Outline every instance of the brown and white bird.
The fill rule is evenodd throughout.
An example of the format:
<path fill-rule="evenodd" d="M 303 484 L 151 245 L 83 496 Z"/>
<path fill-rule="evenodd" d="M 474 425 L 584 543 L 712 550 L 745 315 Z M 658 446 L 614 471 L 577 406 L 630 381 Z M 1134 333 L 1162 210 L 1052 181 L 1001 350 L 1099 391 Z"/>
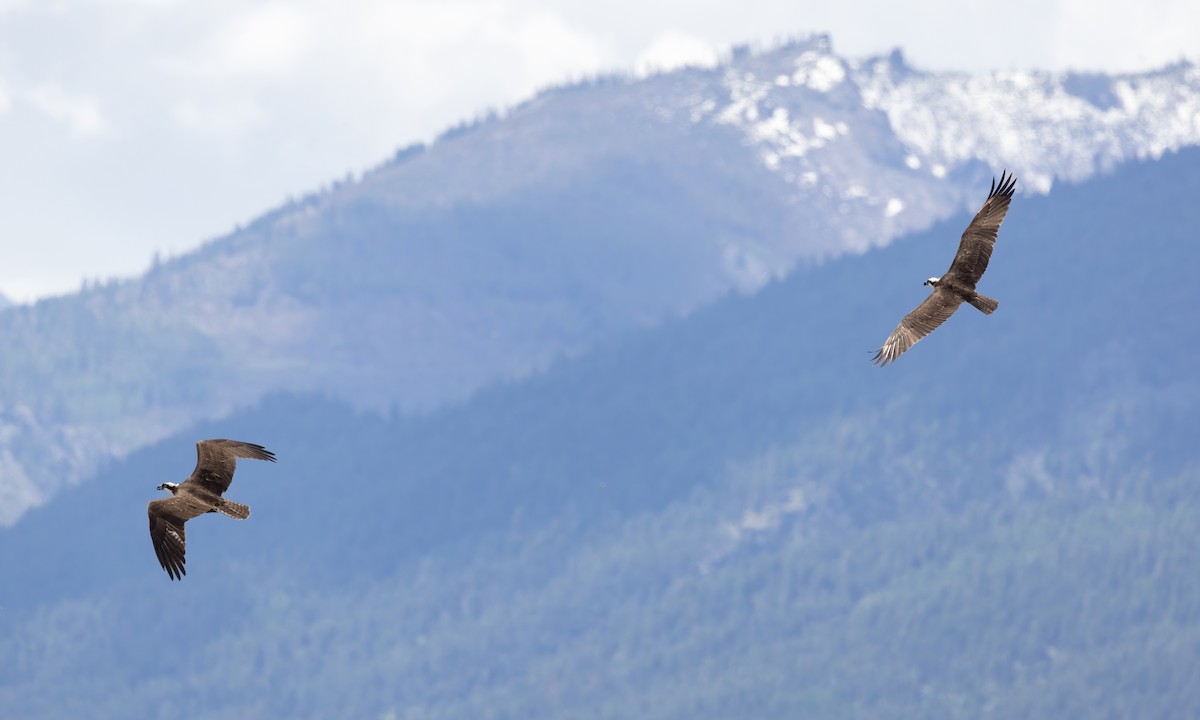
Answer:
<path fill-rule="evenodd" d="M 191 475 L 182 484 L 162 483 L 156 489 L 169 491 L 173 497 L 150 501 L 148 505 L 149 527 L 154 549 L 160 563 L 174 581 L 185 575 L 185 537 L 184 524 L 189 520 L 205 513 L 217 512 L 239 520 L 247 519 L 251 513 L 248 506 L 221 497 L 230 486 L 238 457 L 275 462 L 275 455 L 259 445 L 226 439 L 209 439 L 196 443 L 198 459 L 197 464 Z"/>
<path fill-rule="evenodd" d="M 984 204 L 962 235 L 957 253 L 948 271 L 941 277 L 930 278 L 923 283 L 932 286 L 933 290 L 929 297 L 910 313 L 904 317 L 873 358 L 875 364 L 882 366 L 893 361 L 949 318 L 964 301 L 989 315 L 997 309 L 999 302 L 975 292 L 975 288 L 987 268 L 1000 226 L 1007 212 L 1016 182 L 1015 177 L 1002 172 L 999 183 L 993 178 L 991 190 Z"/>

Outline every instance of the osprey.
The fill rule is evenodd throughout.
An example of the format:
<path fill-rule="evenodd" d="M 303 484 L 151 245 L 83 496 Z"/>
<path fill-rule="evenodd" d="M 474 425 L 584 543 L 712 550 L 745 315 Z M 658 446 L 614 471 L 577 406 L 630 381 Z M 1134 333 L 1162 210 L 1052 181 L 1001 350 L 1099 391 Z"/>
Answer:
<path fill-rule="evenodd" d="M 174 581 L 185 575 L 185 522 L 205 513 L 218 512 L 242 521 L 250 516 L 250 508 L 243 504 L 224 499 L 221 494 L 228 489 L 235 471 L 237 457 L 275 462 L 275 455 L 259 445 L 224 439 L 202 440 L 196 444 L 198 459 L 197 464 L 191 475 L 182 484 L 162 483 L 156 489 L 169 491 L 173 497 L 151 501 L 148 505 L 149 527 L 154 549 L 160 563 Z"/>
<path fill-rule="evenodd" d="M 975 288 L 987 267 L 997 236 L 998 230 L 1007 212 L 1016 182 L 1014 176 L 1002 172 L 999 184 L 993 177 L 991 190 L 984 204 L 962 235 L 957 253 L 948 271 L 941 277 L 930 278 L 923 283 L 934 288 L 929 297 L 915 309 L 904 317 L 873 358 L 874 363 L 881 366 L 893 361 L 949 318 L 964 301 L 969 303 L 985 314 L 991 314 L 998 306 L 998 302 L 976 292 Z"/>

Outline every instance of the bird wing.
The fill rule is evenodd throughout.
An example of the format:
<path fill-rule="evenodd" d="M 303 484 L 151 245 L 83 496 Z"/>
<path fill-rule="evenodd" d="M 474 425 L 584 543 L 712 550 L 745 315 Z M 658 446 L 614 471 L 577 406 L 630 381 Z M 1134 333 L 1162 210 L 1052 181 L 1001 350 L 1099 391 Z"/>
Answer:
<path fill-rule="evenodd" d="M 238 457 L 275 462 L 275 455 L 260 445 L 232 440 L 222 439 L 211 439 L 197 442 L 197 464 L 192 474 L 185 483 L 194 480 L 203 484 L 210 490 L 219 495 L 228 489 L 235 471 Z"/>
<path fill-rule="evenodd" d="M 169 498 L 158 499 L 148 503 L 149 528 L 154 550 L 163 569 L 167 571 L 173 580 L 178 580 L 187 573 L 184 567 L 186 542 L 184 525 L 187 520 L 205 513 L 213 508 L 193 497 L 176 495 Z"/>
<path fill-rule="evenodd" d="M 1014 176 L 1003 171 L 999 183 L 993 178 L 992 187 L 984 204 L 961 236 L 959 247 L 952 264 L 943 279 L 952 278 L 973 289 L 986 270 L 998 233 L 999 228 L 1009 207 L 1016 181 Z"/>
<path fill-rule="evenodd" d="M 893 361 L 949 318 L 963 301 L 958 294 L 945 288 L 937 288 L 920 305 L 904 317 L 873 358 L 875 364 L 883 366 Z"/>

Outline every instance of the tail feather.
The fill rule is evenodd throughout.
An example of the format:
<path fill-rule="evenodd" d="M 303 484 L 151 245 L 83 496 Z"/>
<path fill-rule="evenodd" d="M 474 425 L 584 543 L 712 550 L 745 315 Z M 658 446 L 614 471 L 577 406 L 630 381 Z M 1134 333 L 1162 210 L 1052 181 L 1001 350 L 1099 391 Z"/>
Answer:
<path fill-rule="evenodd" d="M 247 505 L 227 500 L 224 500 L 223 503 L 216 508 L 219 512 L 235 519 L 242 520 L 247 519 L 250 515 L 250 509 Z"/>
<path fill-rule="evenodd" d="M 969 303 L 985 314 L 992 314 L 997 308 L 999 303 L 995 300 L 982 295 L 977 294 L 968 301 Z"/>

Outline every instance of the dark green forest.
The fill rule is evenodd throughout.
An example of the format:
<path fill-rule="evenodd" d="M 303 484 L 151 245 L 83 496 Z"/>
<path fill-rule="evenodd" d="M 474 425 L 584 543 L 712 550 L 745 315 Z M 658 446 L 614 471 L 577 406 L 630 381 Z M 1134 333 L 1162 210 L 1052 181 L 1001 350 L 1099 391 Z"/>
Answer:
<path fill-rule="evenodd" d="M 657 327 L 634 331 L 535 375 L 479 391 L 463 403 L 426 413 L 366 414 L 321 397 L 279 394 L 224 421 L 202 424 L 128 457 L 0 534 L 0 709 L 5 717 L 376 718 L 1192 718 L 1200 709 L 1200 458 L 1197 454 L 1200 250 L 1187 212 L 1200 192 L 1200 152 L 1189 151 L 1121 168 L 1093 181 L 1014 201 L 981 291 L 1001 301 L 989 318 L 966 307 L 894 365 L 876 369 L 870 354 L 926 291 L 920 281 L 945 270 L 967 215 L 866 254 L 803 267 L 752 296 L 735 296 Z M 228 496 L 255 508 L 245 524 L 208 516 L 189 523 L 188 577 L 172 584 L 157 565 L 145 529 L 145 504 L 160 481 L 180 481 L 191 468 L 195 439 L 227 436 L 262 443 L 279 454 L 278 465 L 243 462 Z"/>

